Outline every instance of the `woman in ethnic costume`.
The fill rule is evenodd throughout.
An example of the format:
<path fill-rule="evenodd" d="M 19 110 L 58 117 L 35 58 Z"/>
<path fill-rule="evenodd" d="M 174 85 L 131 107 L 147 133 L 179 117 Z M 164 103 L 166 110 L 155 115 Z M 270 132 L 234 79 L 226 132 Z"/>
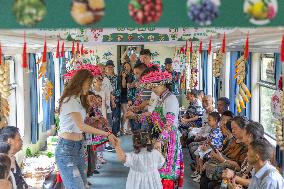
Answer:
<path fill-rule="evenodd" d="M 152 140 L 159 141 L 161 145 L 162 153 L 166 160 L 164 166 L 159 170 L 163 185 L 163 189 L 173 189 L 177 187 L 182 187 L 183 183 L 183 178 L 184 168 L 182 150 L 180 140 L 180 134 L 178 130 L 178 124 L 179 104 L 176 96 L 171 93 L 169 85 L 172 81 L 171 74 L 166 72 L 158 71 L 154 71 L 156 72 L 151 72 L 142 77 L 140 81 L 142 87 L 146 87 L 151 89 L 159 98 L 155 108 L 152 113 L 148 112 L 140 115 L 134 115 L 131 111 L 128 115 L 131 117 L 135 116 L 139 120 L 143 120 L 147 119 L 150 123 L 151 127 L 147 129 L 151 134 Z"/>

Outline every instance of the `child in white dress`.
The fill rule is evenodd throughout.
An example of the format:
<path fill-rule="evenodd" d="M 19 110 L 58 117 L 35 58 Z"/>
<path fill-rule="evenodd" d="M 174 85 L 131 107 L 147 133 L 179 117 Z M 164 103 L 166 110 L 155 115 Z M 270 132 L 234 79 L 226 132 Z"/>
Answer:
<path fill-rule="evenodd" d="M 134 151 L 129 153 L 125 153 L 122 149 L 119 141 L 115 144 L 116 153 L 119 159 L 119 160 L 123 162 L 125 166 L 130 168 L 126 184 L 126 189 L 162 189 L 162 185 L 160 175 L 158 169 L 164 165 L 165 161 L 164 157 L 160 152 L 160 144 L 158 143 L 155 144 L 155 149 L 153 149 L 153 143 L 151 142 L 149 133 L 138 131 L 133 134 L 133 143 Z"/>

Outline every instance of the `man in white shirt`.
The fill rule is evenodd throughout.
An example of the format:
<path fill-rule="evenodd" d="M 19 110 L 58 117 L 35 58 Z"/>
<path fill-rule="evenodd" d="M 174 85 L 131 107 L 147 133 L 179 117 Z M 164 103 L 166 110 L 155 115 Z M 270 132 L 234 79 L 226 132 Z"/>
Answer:
<path fill-rule="evenodd" d="M 247 159 L 250 165 L 254 167 L 255 171 L 255 175 L 254 173 L 253 176 L 249 186 L 248 189 L 283 189 L 284 187 L 284 180 L 283 178 L 278 171 L 274 166 L 270 164 L 270 161 L 273 157 L 273 153 L 274 149 L 272 145 L 265 139 L 257 139 L 250 144 L 248 148 Z"/>

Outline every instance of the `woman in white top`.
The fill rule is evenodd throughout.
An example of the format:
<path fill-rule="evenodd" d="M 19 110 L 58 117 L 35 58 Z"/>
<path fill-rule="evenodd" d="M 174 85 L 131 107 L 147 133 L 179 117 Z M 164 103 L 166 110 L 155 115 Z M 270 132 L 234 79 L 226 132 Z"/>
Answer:
<path fill-rule="evenodd" d="M 88 108 L 86 101 L 84 97 L 88 92 L 92 83 L 94 76 L 89 70 L 82 69 L 77 71 L 75 75 L 73 76 L 64 89 L 63 93 L 59 101 L 60 119 L 59 140 L 56 149 L 55 155 L 56 163 L 62 178 L 64 185 L 66 189 L 84 189 L 88 188 L 86 171 L 85 166 L 83 148 L 83 137 L 82 132 L 106 136 L 111 142 L 115 143 L 117 139 L 115 136 L 110 133 L 97 129 L 86 124 L 84 124 L 84 120 L 86 116 L 86 111 Z"/>
<path fill-rule="evenodd" d="M 126 185 L 126 189 L 162 189 L 162 183 L 160 178 L 159 169 L 164 165 L 165 161 L 163 156 L 160 151 L 160 146 L 154 146 L 157 148 L 153 150 L 153 145 L 150 137 L 150 133 L 138 131 L 133 133 L 133 143 L 134 151 L 130 153 L 124 153 L 120 145 L 120 142 L 117 142 L 115 147 L 117 156 L 118 156 L 119 160 L 123 162 L 125 166 L 130 168 L 128 176 Z"/>

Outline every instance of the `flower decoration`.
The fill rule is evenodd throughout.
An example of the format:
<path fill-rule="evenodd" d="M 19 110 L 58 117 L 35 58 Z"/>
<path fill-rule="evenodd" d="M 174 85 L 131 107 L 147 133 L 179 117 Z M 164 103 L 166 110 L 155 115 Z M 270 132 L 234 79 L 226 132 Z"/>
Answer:
<path fill-rule="evenodd" d="M 267 24 L 275 17 L 277 13 L 278 5 L 277 0 L 246 0 L 244 3 L 244 13 L 245 13 L 249 16 L 250 20 L 251 23 L 257 25 L 263 25 Z"/>
<path fill-rule="evenodd" d="M 142 78 L 140 82 L 142 84 L 139 86 L 144 87 L 153 87 L 159 85 L 170 83 L 172 82 L 172 76 L 169 72 L 155 71 L 153 72 L 151 72 L 144 76 Z"/>
<path fill-rule="evenodd" d="M 96 77 L 103 75 L 102 74 L 102 72 L 99 66 L 97 66 L 90 64 L 84 64 L 86 65 L 81 65 L 76 68 L 77 69 L 71 70 L 67 73 L 64 76 L 65 79 L 69 80 L 75 75 L 78 70 L 86 69 L 87 70 L 91 71 L 91 72 L 95 78 Z"/>

